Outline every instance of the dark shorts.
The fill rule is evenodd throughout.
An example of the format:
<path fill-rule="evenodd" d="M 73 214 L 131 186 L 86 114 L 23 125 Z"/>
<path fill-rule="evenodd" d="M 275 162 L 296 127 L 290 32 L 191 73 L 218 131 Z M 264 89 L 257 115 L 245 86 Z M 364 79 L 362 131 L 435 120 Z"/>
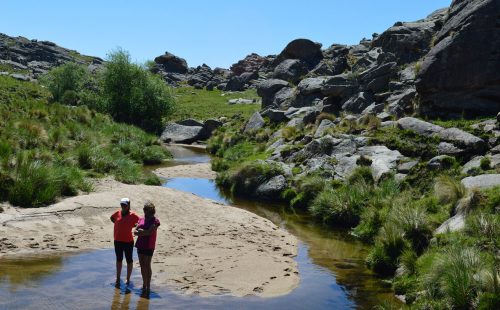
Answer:
<path fill-rule="evenodd" d="M 137 253 L 140 254 L 147 256 L 153 256 L 154 250 L 155 249 L 137 249 Z"/>
<path fill-rule="evenodd" d="M 133 242 L 127 243 L 129 242 L 114 241 L 115 252 L 117 260 L 118 261 L 122 261 L 123 259 L 123 254 L 125 253 L 126 262 L 128 263 L 132 263 L 133 261 L 132 256 L 134 243 Z"/>

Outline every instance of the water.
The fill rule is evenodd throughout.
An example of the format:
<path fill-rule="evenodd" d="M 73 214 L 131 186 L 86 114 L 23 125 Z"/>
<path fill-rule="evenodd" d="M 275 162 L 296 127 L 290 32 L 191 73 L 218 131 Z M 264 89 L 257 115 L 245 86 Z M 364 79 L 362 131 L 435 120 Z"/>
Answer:
<path fill-rule="evenodd" d="M 317 224 L 305 214 L 297 214 L 278 204 L 259 203 L 231 197 L 219 189 L 212 180 L 183 178 L 167 179 L 164 186 L 191 192 L 203 197 L 242 208 L 268 219 L 292 233 L 300 240 L 296 259 L 300 275 L 300 286 L 286 296 L 265 299 L 254 297 L 239 298 L 224 296 L 204 298 L 197 296 L 178 295 L 168 288 L 154 286 L 150 299 L 140 298 L 140 290 L 132 284 L 142 282 L 137 267 L 133 273 L 131 290 L 114 289 L 114 253 L 112 249 L 102 250 L 56 257 L 27 257 L 20 259 L 0 259 L 0 309 L 63 309 L 67 308 L 90 309 L 187 309 L 282 309 L 368 309 L 375 305 L 385 301 L 395 302 L 392 292 L 363 265 L 368 247 L 353 239 L 343 231 L 333 231 Z M 182 156 L 184 163 L 196 163 L 209 161 L 209 157 L 197 150 L 178 148 L 172 153 Z"/>

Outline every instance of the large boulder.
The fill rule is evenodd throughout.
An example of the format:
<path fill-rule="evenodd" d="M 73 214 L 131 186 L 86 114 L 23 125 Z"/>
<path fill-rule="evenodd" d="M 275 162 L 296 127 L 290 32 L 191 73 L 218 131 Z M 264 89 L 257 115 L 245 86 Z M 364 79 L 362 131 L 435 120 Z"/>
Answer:
<path fill-rule="evenodd" d="M 240 76 L 232 76 L 227 82 L 225 86 L 225 90 L 228 91 L 240 91 L 244 90 L 245 84 L 244 78 Z"/>
<path fill-rule="evenodd" d="M 187 126 L 171 123 L 172 124 L 167 124 L 160 138 L 163 142 L 170 143 L 186 143 L 188 144 L 204 138 L 205 134 L 204 135 L 204 130 L 202 126 Z"/>
<path fill-rule="evenodd" d="M 486 145 L 485 141 L 480 138 L 462 130 L 455 128 L 447 128 L 436 134 L 442 140 L 453 143 L 453 144 L 470 150 L 474 150 L 474 153 L 481 153 L 485 149 Z"/>
<path fill-rule="evenodd" d="M 500 47 L 500 28 L 498 24 L 498 17 L 500 13 L 500 2 L 496 0 L 454 0 L 451 5 L 445 22 L 442 28 L 435 36 L 435 45 L 425 57 L 418 74 L 417 89 L 421 97 L 422 112 L 432 116 L 453 116 L 494 115 L 500 111 L 500 58 L 498 54 Z"/>
<path fill-rule="evenodd" d="M 274 96 L 272 104 L 276 107 L 282 108 L 286 108 L 290 107 L 293 102 L 295 98 L 295 88 L 287 87 L 283 87 L 285 88 L 280 89 Z"/>
<path fill-rule="evenodd" d="M 287 186 L 286 178 L 282 175 L 278 175 L 270 179 L 258 187 L 255 192 L 255 195 L 260 198 L 269 199 L 279 199 L 281 192 L 285 190 Z"/>
<path fill-rule="evenodd" d="M 305 95 L 307 95 L 315 93 L 320 93 L 324 84 L 329 78 L 327 77 L 315 77 L 311 78 L 308 78 L 301 80 L 297 87 L 300 94 Z"/>
<path fill-rule="evenodd" d="M 463 184 L 465 188 L 470 189 L 474 188 L 483 189 L 491 188 L 493 187 L 500 186 L 500 174 L 485 174 L 483 175 L 473 176 L 462 179 L 461 183 Z"/>
<path fill-rule="evenodd" d="M 296 39 L 287 44 L 284 50 L 278 55 L 277 59 L 278 63 L 285 59 L 298 59 L 303 61 L 310 66 L 315 66 L 323 57 L 321 50 L 321 44 L 312 41 L 307 39 Z"/>
<path fill-rule="evenodd" d="M 321 91 L 324 96 L 331 97 L 348 98 L 354 91 L 357 87 L 357 80 L 348 74 L 342 74 L 330 77 L 325 80 L 322 85 Z"/>
<path fill-rule="evenodd" d="M 394 93 L 389 96 L 386 101 L 388 110 L 390 114 L 395 115 L 400 117 L 406 113 L 412 112 L 414 107 L 414 100 L 416 97 L 417 93 L 414 87 L 411 87 L 401 92 Z"/>
<path fill-rule="evenodd" d="M 371 168 L 373 177 L 377 181 L 396 170 L 398 161 L 403 157 L 398 150 L 391 150 L 384 146 L 366 146 L 358 148 L 358 154 L 366 157 L 371 159 Z"/>
<path fill-rule="evenodd" d="M 302 60 L 296 59 L 284 59 L 281 63 L 277 65 L 274 71 L 273 76 L 274 78 L 289 81 L 293 83 L 297 83 L 308 71 L 307 65 Z"/>
<path fill-rule="evenodd" d="M 372 104 L 374 100 L 372 95 L 368 92 L 361 92 L 353 96 L 342 105 L 342 109 L 349 112 L 356 113 L 360 113 L 365 109 Z"/>
<path fill-rule="evenodd" d="M 257 130 L 261 128 L 265 125 L 265 122 L 259 112 L 255 112 L 250 118 L 245 127 L 244 130 L 245 133 L 250 133 Z"/>
<path fill-rule="evenodd" d="M 290 84 L 286 81 L 277 79 L 269 79 L 264 81 L 257 84 L 257 93 L 262 99 L 262 108 L 265 109 L 273 104 L 275 94 L 280 90 Z"/>
<path fill-rule="evenodd" d="M 382 91 L 386 91 L 388 88 L 388 84 L 391 78 L 396 74 L 397 68 L 397 62 L 390 62 L 382 65 L 371 68 L 365 71 L 360 74 L 360 79 L 362 83 L 366 85 L 366 89 L 370 90 L 375 93 Z"/>
<path fill-rule="evenodd" d="M 223 125 L 223 123 L 217 120 L 211 119 L 207 119 L 203 124 L 204 131 L 210 136 L 214 130 L 215 130 Z"/>
<path fill-rule="evenodd" d="M 157 57 L 154 60 L 155 63 L 161 66 L 162 69 L 167 72 L 181 73 L 183 74 L 187 72 L 188 68 L 186 60 L 177 56 L 174 55 L 168 52 L 165 52 L 165 54 Z"/>
<path fill-rule="evenodd" d="M 398 125 L 401 129 L 413 131 L 421 135 L 426 136 L 431 136 L 438 133 L 444 129 L 443 127 L 418 119 L 411 117 L 404 117 L 397 121 Z"/>

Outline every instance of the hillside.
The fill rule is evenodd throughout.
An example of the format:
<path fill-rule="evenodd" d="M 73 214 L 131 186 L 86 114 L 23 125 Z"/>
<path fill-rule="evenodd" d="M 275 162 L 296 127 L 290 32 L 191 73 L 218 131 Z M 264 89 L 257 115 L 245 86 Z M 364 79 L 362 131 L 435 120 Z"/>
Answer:
<path fill-rule="evenodd" d="M 92 111 L 85 107 L 70 107 L 54 103 L 48 104 L 49 92 L 37 84 L 17 80 L 12 77 L 0 76 L 0 113 L 2 120 L 0 128 L 0 200 L 9 202 L 16 206 L 37 207 L 53 203 L 59 196 L 73 196 L 82 191 L 89 192 L 93 188 L 89 178 L 112 175 L 118 180 L 126 183 L 151 182 L 158 183 L 157 179 L 150 175 L 145 177 L 141 168 L 143 164 L 157 164 L 168 158 L 168 153 L 158 145 L 157 138 L 131 126 L 116 123 L 108 116 Z"/>

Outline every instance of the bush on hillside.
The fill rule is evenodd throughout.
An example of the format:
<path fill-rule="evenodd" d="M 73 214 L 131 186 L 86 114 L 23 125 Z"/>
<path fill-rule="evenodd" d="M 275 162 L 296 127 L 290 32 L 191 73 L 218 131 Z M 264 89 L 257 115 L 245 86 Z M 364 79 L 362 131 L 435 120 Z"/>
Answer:
<path fill-rule="evenodd" d="M 162 118 L 168 115 L 173 111 L 174 99 L 169 89 L 166 85 L 159 77 L 155 76 L 140 66 L 132 63 L 128 52 L 119 49 L 109 54 L 109 60 L 106 64 L 102 78 L 103 94 L 107 102 L 107 112 L 111 114 L 115 120 L 136 125 L 150 132 L 160 132 L 162 125 Z"/>
<path fill-rule="evenodd" d="M 88 75 L 87 69 L 84 66 L 69 62 L 53 69 L 46 75 L 42 79 L 42 84 L 44 84 L 52 94 L 52 100 L 55 102 L 60 102 L 65 104 L 74 105 L 78 102 L 78 92 L 80 92 L 82 88 L 87 75 Z"/>
<path fill-rule="evenodd" d="M 51 70 L 42 80 L 51 93 L 53 101 L 68 105 L 74 105 L 83 104 L 97 111 L 110 114 L 117 121 L 132 124 L 154 133 L 159 133 L 162 128 L 162 120 L 173 112 L 174 99 L 170 90 L 161 78 L 151 73 L 139 65 L 132 63 L 128 52 L 119 49 L 109 54 L 109 60 L 105 65 L 104 71 L 94 76 L 90 75 L 85 67 L 74 63 L 67 63 Z"/>

